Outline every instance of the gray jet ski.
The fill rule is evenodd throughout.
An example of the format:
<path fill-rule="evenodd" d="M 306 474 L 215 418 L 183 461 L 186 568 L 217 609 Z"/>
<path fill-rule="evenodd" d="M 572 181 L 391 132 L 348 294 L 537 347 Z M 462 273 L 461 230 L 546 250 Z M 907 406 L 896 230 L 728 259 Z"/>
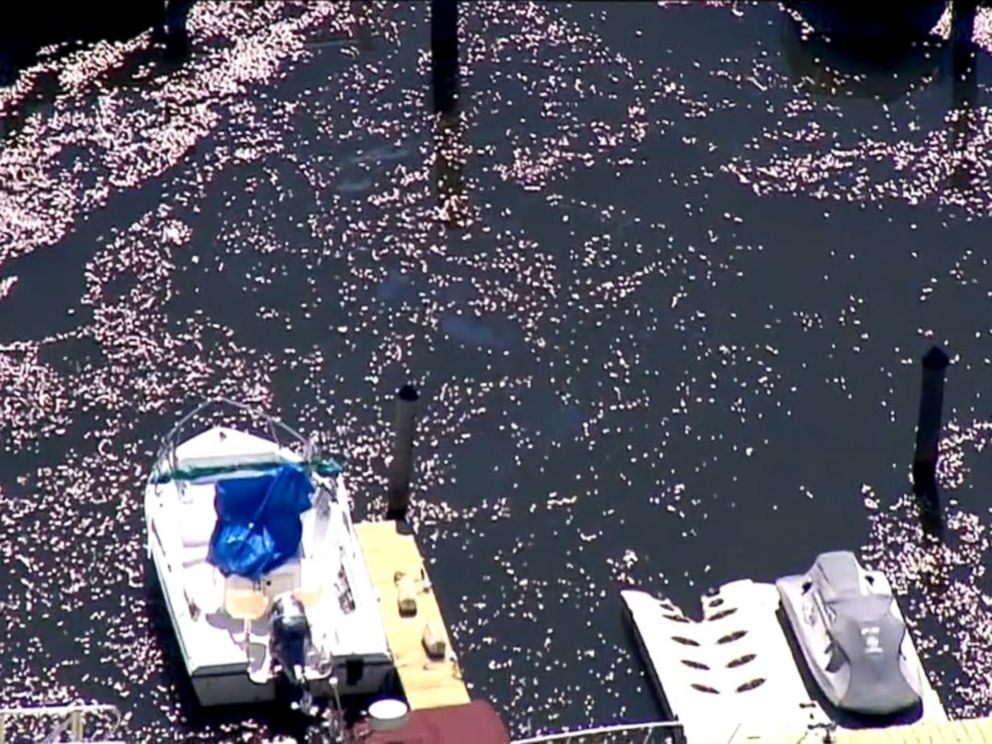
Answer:
<path fill-rule="evenodd" d="M 890 715 L 921 705 L 924 692 L 929 686 L 889 583 L 883 573 L 864 570 L 850 551 L 821 553 L 806 575 L 782 577 L 776 583 L 788 621 L 813 676 L 828 700 L 840 710 L 863 715 Z"/>

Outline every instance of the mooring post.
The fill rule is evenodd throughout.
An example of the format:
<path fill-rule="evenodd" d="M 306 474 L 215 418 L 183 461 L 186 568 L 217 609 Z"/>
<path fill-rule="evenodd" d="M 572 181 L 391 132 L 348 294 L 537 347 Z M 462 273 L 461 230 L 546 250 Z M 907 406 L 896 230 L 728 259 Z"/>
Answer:
<path fill-rule="evenodd" d="M 188 49 L 189 41 L 187 22 L 193 0 L 163 0 L 164 6 L 161 27 L 158 31 L 165 42 L 168 51 L 173 54 L 183 54 Z"/>
<path fill-rule="evenodd" d="M 952 65 L 953 80 L 952 85 L 952 106 L 954 113 L 952 123 L 956 140 L 954 143 L 955 149 L 961 149 L 968 144 L 963 134 L 974 128 L 973 113 L 977 99 L 977 49 L 974 39 L 974 31 L 978 0 L 954 0 L 952 7 L 951 33 Z"/>
<path fill-rule="evenodd" d="M 936 473 L 939 456 L 939 452 L 945 371 L 950 361 L 946 353 L 934 345 L 922 359 L 922 382 L 913 470 L 914 489 L 921 500 L 924 508 L 934 514 L 938 514 L 940 509 Z"/>
<path fill-rule="evenodd" d="M 450 113 L 441 113 L 437 118 L 435 124 L 435 178 L 440 219 L 449 230 L 459 228 L 466 222 L 468 205 L 465 193 L 464 170 L 467 161 L 466 148 L 464 141 L 466 128 L 461 113 L 455 111 Z"/>
<path fill-rule="evenodd" d="M 351 17 L 353 22 L 353 35 L 357 42 L 358 49 L 363 52 L 367 52 L 373 50 L 373 38 L 371 28 L 371 16 L 374 11 L 367 0 L 350 0 Z"/>
<path fill-rule="evenodd" d="M 386 519 L 401 520 L 405 519 L 409 504 L 410 485 L 413 463 L 413 443 L 415 431 L 415 420 L 419 393 L 413 385 L 406 384 L 397 391 L 396 400 L 394 453 L 389 469 Z"/>
<path fill-rule="evenodd" d="M 952 115 L 951 119 L 952 147 L 955 153 L 962 155 L 976 135 L 975 108 L 977 97 L 977 54 L 973 37 L 977 8 L 977 0 L 955 0 L 952 4 L 951 27 L 952 69 Z M 960 157 L 951 174 L 952 183 L 958 188 L 964 188 L 972 181 L 975 174 L 970 162 L 965 157 Z"/>
<path fill-rule="evenodd" d="M 458 38 L 457 34 L 458 18 L 457 0 L 431 0 L 431 41 L 433 98 L 435 112 L 450 112 L 455 107 L 458 82 Z"/>
<path fill-rule="evenodd" d="M 16 81 L 18 74 L 13 53 L 7 48 L 7 44 L 4 39 L 0 39 L 0 86 L 12 84 Z M 5 131 L 0 128 L 0 139 L 5 135 Z M 1 122 L 0 127 L 5 126 Z"/>
<path fill-rule="evenodd" d="M 963 56 L 972 58 L 972 63 L 976 51 L 973 38 L 974 28 L 977 12 L 978 0 L 953 0 L 951 11 L 951 32 L 952 52 L 955 58 Z M 967 60 L 954 59 L 956 65 L 962 61 L 967 62 Z"/>

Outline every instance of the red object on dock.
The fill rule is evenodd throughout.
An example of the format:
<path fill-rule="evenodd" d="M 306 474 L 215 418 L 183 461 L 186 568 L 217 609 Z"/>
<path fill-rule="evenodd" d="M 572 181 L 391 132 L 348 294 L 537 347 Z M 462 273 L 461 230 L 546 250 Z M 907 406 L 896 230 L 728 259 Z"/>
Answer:
<path fill-rule="evenodd" d="M 510 744 L 509 732 L 489 702 L 477 700 L 467 704 L 410 711 L 404 725 L 387 730 L 375 730 L 369 722 L 363 722 L 357 725 L 354 731 L 356 738 L 364 744 L 467 744 Z"/>

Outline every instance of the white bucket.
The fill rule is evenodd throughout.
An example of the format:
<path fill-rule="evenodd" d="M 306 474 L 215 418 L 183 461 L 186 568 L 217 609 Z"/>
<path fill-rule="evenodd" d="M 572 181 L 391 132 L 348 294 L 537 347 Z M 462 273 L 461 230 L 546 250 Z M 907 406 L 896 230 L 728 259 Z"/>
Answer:
<path fill-rule="evenodd" d="M 369 720 L 373 730 L 380 731 L 394 730 L 401 727 L 407 722 L 409 709 L 405 703 L 396 699 L 382 699 L 370 705 L 368 710 Z"/>

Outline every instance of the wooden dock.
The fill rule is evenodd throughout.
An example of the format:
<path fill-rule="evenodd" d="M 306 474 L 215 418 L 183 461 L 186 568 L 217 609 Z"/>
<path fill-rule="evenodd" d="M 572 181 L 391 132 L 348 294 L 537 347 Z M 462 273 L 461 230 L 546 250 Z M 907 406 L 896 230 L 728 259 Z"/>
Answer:
<path fill-rule="evenodd" d="M 734 736 L 731 744 L 796 744 L 800 742 L 808 744 L 992 744 L 992 718 L 937 721 L 926 721 L 908 725 L 860 729 L 817 729 L 772 735 Z"/>
<path fill-rule="evenodd" d="M 399 532 L 395 521 L 359 522 L 355 527 L 368 569 L 379 596 L 379 610 L 385 627 L 389 645 L 408 704 L 413 711 L 462 704 L 470 702 L 448 631 L 414 536 Z M 433 623 L 445 641 L 446 655 L 437 661 L 428 656 L 423 640 L 425 628 Z M 406 577 L 406 583 L 412 586 L 416 600 L 416 613 L 408 616 L 400 615 L 399 602 L 401 577 Z"/>
<path fill-rule="evenodd" d="M 839 744 L 921 744 L 925 743 L 942 744 L 959 744 L 963 742 L 988 743 L 992 744 L 992 718 L 922 722 L 913 725 L 897 726 L 884 729 L 869 729 L 838 731 L 834 740 Z"/>

